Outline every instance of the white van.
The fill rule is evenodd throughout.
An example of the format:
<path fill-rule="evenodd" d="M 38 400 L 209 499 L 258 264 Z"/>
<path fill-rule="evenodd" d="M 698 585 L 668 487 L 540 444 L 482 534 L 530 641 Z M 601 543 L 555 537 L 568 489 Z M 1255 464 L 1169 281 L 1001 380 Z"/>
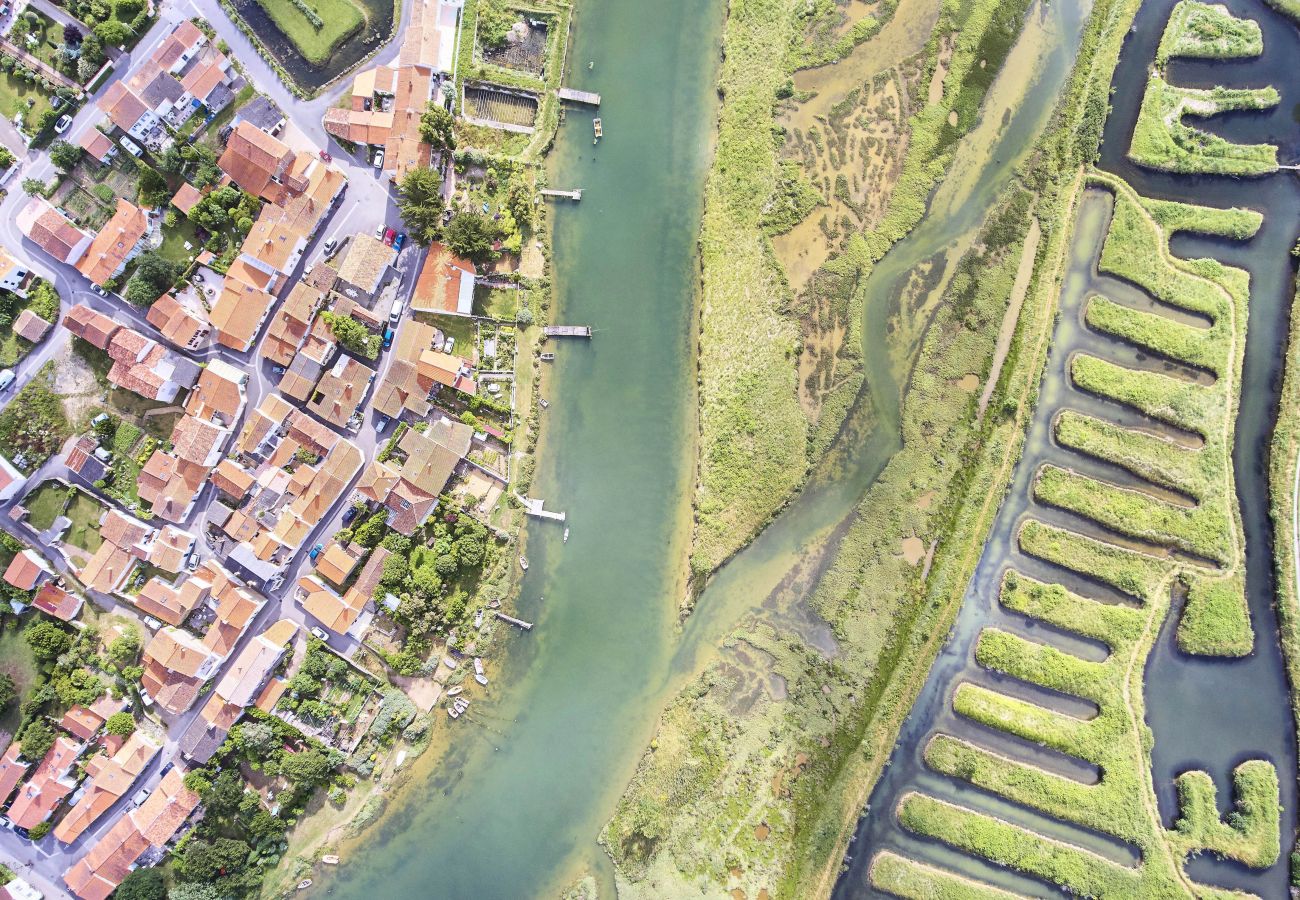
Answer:
<path fill-rule="evenodd" d="M 129 153 L 134 157 L 140 158 L 142 154 L 142 148 L 127 136 L 123 136 L 119 141 L 120 145 Z"/>
<path fill-rule="evenodd" d="M 0 391 L 6 390 L 12 385 L 15 380 L 15 373 L 10 369 L 5 369 L 0 372 Z"/>

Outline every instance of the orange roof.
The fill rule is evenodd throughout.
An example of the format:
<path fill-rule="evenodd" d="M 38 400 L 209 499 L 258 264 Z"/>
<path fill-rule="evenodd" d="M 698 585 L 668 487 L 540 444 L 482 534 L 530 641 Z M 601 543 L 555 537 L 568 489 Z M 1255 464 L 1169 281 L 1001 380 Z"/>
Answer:
<path fill-rule="evenodd" d="M 8 811 L 8 819 L 18 827 L 30 829 L 47 820 L 54 810 L 65 797 L 72 792 L 77 782 L 73 768 L 82 746 L 60 734 L 31 777 L 19 790 Z"/>
<path fill-rule="evenodd" d="M 284 188 L 273 180 L 283 176 L 293 156 L 291 149 L 276 138 L 246 121 L 241 121 L 231 133 L 225 149 L 218 162 L 219 167 L 241 188 L 251 194 L 276 202 L 284 197 Z"/>
<path fill-rule="evenodd" d="M 138 559 L 130 553 L 106 539 L 77 574 L 78 579 L 86 586 L 102 593 L 111 593 L 119 587 L 138 563 Z"/>
<path fill-rule="evenodd" d="M 65 713 L 59 724 L 61 728 L 83 741 L 88 741 L 93 738 L 105 721 L 92 710 L 84 706 L 74 706 Z"/>
<path fill-rule="evenodd" d="M 311 322 L 322 295 L 320 290 L 314 289 L 300 280 L 294 286 L 272 318 L 261 346 L 260 355 L 275 364 L 288 366 L 307 333 Z"/>
<path fill-rule="evenodd" d="M 19 590 L 28 591 L 32 590 L 43 575 L 51 574 L 48 565 L 42 560 L 40 556 L 30 549 L 26 549 L 16 554 L 6 570 L 3 577 L 6 582 Z"/>
<path fill-rule="evenodd" d="M 52 326 L 50 322 L 39 316 L 29 308 L 22 310 L 11 326 L 14 333 L 32 343 L 37 343 L 43 339 Z"/>
<path fill-rule="evenodd" d="M 220 461 L 211 476 L 211 481 L 220 491 L 237 500 L 242 500 L 251 488 L 255 481 L 254 475 L 232 460 L 227 458 Z"/>
<path fill-rule="evenodd" d="M 237 259 L 231 266 L 226 275 L 222 292 L 211 310 L 210 318 L 217 331 L 217 342 L 236 350 L 247 350 L 251 345 L 261 323 L 274 302 L 274 297 L 267 290 L 270 283 L 270 276 L 249 265 L 241 259 Z"/>
<path fill-rule="evenodd" d="M 199 190 L 189 183 L 185 181 L 173 196 L 171 202 L 183 215 L 187 215 L 202 198 L 203 194 Z"/>
<path fill-rule="evenodd" d="M 243 386 L 247 379 L 247 374 L 221 359 L 214 359 L 202 370 L 195 386 L 187 399 L 186 410 L 191 416 L 206 420 L 216 421 L 230 426 L 240 413 L 244 400 Z"/>
<path fill-rule="evenodd" d="M 439 242 L 433 242 L 420 272 L 410 303 L 412 310 L 467 315 L 471 314 L 475 274 L 473 263 L 463 259 Z"/>
<path fill-rule="evenodd" d="M 105 112 L 112 123 L 124 131 L 129 131 L 147 111 L 144 102 L 137 96 L 121 81 L 116 81 L 110 85 L 103 95 L 96 102 L 98 107 Z"/>
<path fill-rule="evenodd" d="M 87 128 L 78 139 L 79 146 L 94 158 L 102 163 L 107 162 L 111 151 L 115 150 L 115 145 L 107 135 L 95 128 Z"/>
<path fill-rule="evenodd" d="M 21 761 L 20 746 L 17 741 L 13 741 L 0 759 L 0 806 L 1 808 L 22 779 L 28 768 L 28 762 Z"/>
<path fill-rule="evenodd" d="M 336 585 L 342 585 L 352 573 L 360 561 L 361 551 L 350 549 L 337 541 L 331 541 L 315 561 L 315 566 L 318 573 Z"/>
<path fill-rule="evenodd" d="M 82 304 L 72 306 L 62 319 L 62 326 L 75 335 L 87 341 L 99 349 L 107 349 L 112 338 L 121 327 L 110 317 Z"/>
<path fill-rule="evenodd" d="M 94 283 L 102 285 L 119 272 L 133 253 L 137 245 L 148 229 L 148 219 L 142 209 L 119 197 L 116 212 L 110 221 L 98 232 L 86 253 L 75 267 Z"/>
<path fill-rule="evenodd" d="M 183 301 L 173 294 L 167 293 L 158 298 L 150 307 L 146 316 L 148 322 L 158 328 L 165 338 L 178 347 L 188 347 L 199 340 L 211 327 L 207 312 L 201 306 Z"/>
<path fill-rule="evenodd" d="M 21 232 L 39 246 L 43 251 L 61 262 L 72 263 L 78 260 L 90 237 L 57 211 L 43 198 L 33 197 L 16 218 Z"/>
<path fill-rule="evenodd" d="M 135 731 L 121 748 L 109 758 L 95 756 L 87 766 L 91 779 L 81 797 L 54 829 L 55 838 L 66 844 L 73 842 L 127 792 L 140 774 L 161 748 L 142 731 Z"/>
<path fill-rule="evenodd" d="M 83 602 L 81 597 L 66 590 L 52 581 L 47 581 L 37 593 L 33 601 L 35 607 L 48 614 L 64 621 L 71 621 L 75 619 L 81 608 Z"/>

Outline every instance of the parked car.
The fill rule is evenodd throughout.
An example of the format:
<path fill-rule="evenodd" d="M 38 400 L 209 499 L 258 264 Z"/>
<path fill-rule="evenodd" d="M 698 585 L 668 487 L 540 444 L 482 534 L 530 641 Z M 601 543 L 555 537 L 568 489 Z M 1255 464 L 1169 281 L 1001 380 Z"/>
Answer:
<path fill-rule="evenodd" d="M 382 223 L 376 227 L 375 238 L 378 240 L 383 240 L 386 229 L 386 225 Z"/>
<path fill-rule="evenodd" d="M 325 243 L 323 248 L 324 252 L 324 258 L 328 259 L 337 253 L 339 243 L 337 238 L 330 238 Z"/>
<path fill-rule="evenodd" d="M 376 425 L 376 434 L 380 434 L 384 432 L 390 423 L 390 418 L 382 415 L 377 418 Z"/>
<path fill-rule="evenodd" d="M 65 114 L 58 119 L 54 127 L 57 134 L 62 134 L 66 132 L 72 123 L 72 117 Z"/>
<path fill-rule="evenodd" d="M 132 806 L 136 808 L 140 807 L 148 798 L 151 792 L 148 788 L 141 788 L 132 796 Z"/>
<path fill-rule="evenodd" d="M 443 352 L 447 353 L 451 353 L 455 346 L 455 337 L 448 337 L 444 345 Z"/>
<path fill-rule="evenodd" d="M 393 245 L 396 250 L 400 251 L 406 241 L 407 236 L 406 233 L 399 233 L 396 237 Z"/>
<path fill-rule="evenodd" d="M 399 322 L 404 311 L 404 303 L 400 298 L 396 298 L 392 307 L 389 318 L 389 322 L 394 325 Z"/>
<path fill-rule="evenodd" d="M 174 761 L 168 761 L 160 770 L 160 777 L 166 775 L 174 766 Z"/>
<path fill-rule="evenodd" d="M 322 160 L 328 163 L 332 161 L 332 156 L 326 151 L 323 149 L 319 151 L 319 155 Z"/>
<path fill-rule="evenodd" d="M 313 625 L 310 629 L 310 633 L 315 637 L 324 642 L 328 642 L 330 636 L 322 629 Z"/>
<path fill-rule="evenodd" d="M 119 141 L 120 145 L 129 153 L 136 158 L 141 157 L 143 153 L 142 148 L 129 137 L 123 136 Z"/>
<path fill-rule="evenodd" d="M 382 345 L 385 350 L 390 349 L 391 347 L 394 335 L 394 331 L 391 327 L 387 327 L 384 332 Z"/>
<path fill-rule="evenodd" d="M 145 616 L 143 620 L 150 629 L 155 631 L 162 627 L 162 623 L 151 616 Z"/>
<path fill-rule="evenodd" d="M 389 246 L 392 246 L 396 237 L 396 231 L 392 228 L 388 228 L 385 232 L 383 238 L 384 243 Z"/>
<path fill-rule="evenodd" d="M 350 506 L 344 513 L 342 517 L 342 523 L 345 525 L 351 522 L 358 514 L 358 507 L 354 506 Z"/>
<path fill-rule="evenodd" d="M 323 544 L 318 543 L 310 550 L 309 555 L 310 559 L 314 561 L 317 559 L 323 550 Z"/>
<path fill-rule="evenodd" d="M 380 150 L 376 152 L 373 161 L 373 166 L 377 169 L 382 169 L 384 161 L 384 150 Z"/>
<path fill-rule="evenodd" d="M 0 372 L 0 391 L 6 390 L 14 383 L 16 376 L 12 369 L 5 369 Z"/>
<path fill-rule="evenodd" d="M 65 98 L 57 94 L 51 97 L 50 102 L 51 108 L 56 111 L 62 108 L 67 102 Z"/>
<path fill-rule="evenodd" d="M 274 374 L 281 376 L 285 374 L 287 370 L 285 366 L 276 364 L 272 366 L 272 370 Z"/>
<path fill-rule="evenodd" d="M 96 294 L 100 296 L 107 296 L 107 291 L 103 287 L 97 284 L 93 283 L 91 285 L 91 291 Z"/>

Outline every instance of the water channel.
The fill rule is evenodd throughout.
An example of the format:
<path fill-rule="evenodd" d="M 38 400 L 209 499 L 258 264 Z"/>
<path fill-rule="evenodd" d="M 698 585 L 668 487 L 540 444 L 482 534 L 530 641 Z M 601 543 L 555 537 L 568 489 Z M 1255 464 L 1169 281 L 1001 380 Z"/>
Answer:
<path fill-rule="evenodd" d="M 596 868 L 603 896 L 612 896 L 612 875 L 594 839 L 622 791 L 668 697 L 713 657 L 718 642 L 744 614 L 758 608 L 803 556 L 849 516 L 898 445 L 899 374 L 881 367 L 884 307 L 916 265 L 967 245 L 1049 114 L 1074 58 L 1084 16 L 1077 4 L 1035 5 L 1025 32 L 991 91 L 983 122 L 960 147 L 951 178 L 933 200 L 935 213 L 885 257 L 867 282 L 867 358 L 873 360 L 870 390 L 858 402 L 875 406 L 878 425 L 863 444 L 839 455 L 846 462 L 813 483 L 759 538 L 718 573 L 680 633 L 672 620 L 684 586 L 680 565 L 688 537 L 696 256 L 700 196 L 712 129 L 721 4 L 706 11 L 678 0 L 652 5 L 625 0 L 592 0 L 581 5 L 571 57 L 573 86 L 601 91 L 605 139 L 593 149 L 587 116 L 570 110 L 553 155 L 552 184 L 585 188 L 582 204 L 555 211 L 555 256 L 561 319 L 596 327 L 590 346 L 563 345 L 545 391 L 551 402 L 535 493 L 570 514 L 571 540 L 561 545 L 558 529 L 531 528 L 520 611 L 539 626 L 511 647 L 511 662 L 493 680 L 504 686 L 500 701 L 479 703 L 450 733 L 448 751 L 422 757 L 414 786 L 403 791 L 331 886 L 346 899 L 379 896 L 546 897 L 584 867 Z"/>
<path fill-rule="evenodd" d="M 1289 250 L 1295 241 L 1300 190 L 1290 172 L 1256 180 L 1162 175 L 1141 170 L 1125 159 L 1149 63 L 1175 0 L 1156 0 L 1142 6 L 1118 66 L 1101 166 L 1126 178 L 1143 195 L 1221 206 L 1245 205 L 1265 214 L 1262 230 L 1247 243 L 1178 236 L 1172 243 L 1176 255 L 1215 257 L 1252 273 L 1252 293 L 1234 460 L 1247 546 L 1247 590 L 1257 640 L 1253 655 L 1236 661 L 1190 658 L 1177 650 L 1170 618 L 1147 664 L 1146 718 L 1154 733 L 1153 775 L 1161 813 L 1168 827 L 1176 816 L 1174 776 L 1192 767 L 1209 771 L 1218 786 L 1221 813 L 1231 804 L 1230 769 L 1246 758 L 1265 758 L 1276 764 L 1282 788 L 1284 853 L 1277 864 L 1263 872 L 1201 856 L 1188 865 L 1189 875 L 1205 883 L 1254 891 L 1264 898 L 1287 896 L 1287 849 L 1295 826 L 1296 747 L 1272 601 L 1272 568 L 1265 457 L 1274 418 L 1294 269 Z M 837 898 L 871 896 L 866 869 L 878 850 L 888 849 L 1033 896 L 1042 896 L 1047 886 L 903 832 L 893 816 L 900 796 L 911 789 L 984 810 L 1048 834 L 1070 839 L 1118 861 L 1134 862 L 1131 849 L 1103 837 L 1074 829 L 932 772 L 920 757 L 932 733 L 977 734 L 976 741 L 998 749 L 999 736 L 955 716 L 950 695 L 958 681 L 971 680 L 1009 690 L 1008 683 L 973 663 L 973 640 L 988 623 L 1030 635 L 1031 622 L 1008 613 L 996 603 L 996 584 L 1007 563 L 1035 575 L 1035 564 L 1014 549 L 1013 531 L 1029 508 L 1029 478 L 1045 458 L 1062 456 L 1047 432 L 1050 417 L 1062 404 L 1092 412 L 1100 402 L 1074 391 L 1064 373 L 1067 354 L 1082 347 L 1133 366 L 1136 354 L 1090 332 L 1081 322 L 1082 299 L 1091 289 L 1141 304 L 1141 291 L 1095 272 L 1095 260 L 1108 218 L 1106 195 L 1095 191 L 1082 203 L 1051 356 L 1046 367 L 1039 407 L 1016 478 L 995 524 L 957 623 L 901 735 L 856 836 L 852 865 L 837 886 Z M 1170 66 L 1170 81 L 1189 86 L 1277 86 L 1283 101 L 1274 112 L 1220 117 L 1207 127 L 1235 141 L 1277 143 L 1284 163 L 1296 160 L 1298 131 L 1295 117 L 1300 90 L 1292 74 L 1300 46 L 1295 28 L 1260 2 L 1229 2 L 1233 13 L 1258 19 L 1264 31 L 1265 53 L 1259 60 L 1212 63 L 1179 61 Z M 1035 760 L 1064 771 L 1069 762 L 1043 755 Z M 1022 745 L 1011 754 L 1023 758 L 1034 752 Z M 1072 454 L 1068 460 L 1076 469 L 1087 466 Z M 1035 505 L 1035 517 L 1052 518 Z"/>
<path fill-rule="evenodd" d="M 315 91 L 356 65 L 394 34 L 395 0 L 355 0 L 365 17 L 359 29 L 338 44 L 325 64 L 317 65 L 305 58 L 260 5 L 259 0 L 231 0 L 238 16 L 251 28 L 252 32 L 299 87 L 307 91 Z"/>

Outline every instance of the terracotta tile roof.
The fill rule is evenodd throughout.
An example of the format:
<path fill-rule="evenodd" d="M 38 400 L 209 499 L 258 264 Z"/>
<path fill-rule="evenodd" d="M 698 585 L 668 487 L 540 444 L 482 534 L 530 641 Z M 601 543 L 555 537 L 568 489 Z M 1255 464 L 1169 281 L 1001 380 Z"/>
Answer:
<path fill-rule="evenodd" d="M 306 335 L 322 295 L 320 291 L 301 281 L 295 285 L 272 317 L 260 350 L 261 356 L 275 364 L 288 366 Z"/>
<path fill-rule="evenodd" d="M 274 303 L 274 298 L 268 291 L 271 277 L 247 264 L 241 259 L 236 259 L 225 276 L 223 289 L 211 311 L 210 318 L 217 331 L 217 341 L 230 348 L 242 351 L 250 347 L 263 319 Z"/>
<path fill-rule="evenodd" d="M 143 522 L 116 509 L 109 509 L 101 521 L 100 533 L 104 540 L 127 550 L 148 543 L 152 536 L 154 530 Z M 137 553 L 142 559 L 147 552 L 142 548 Z"/>
<path fill-rule="evenodd" d="M 353 572 L 359 563 L 362 552 L 354 544 L 352 550 L 337 541 L 330 541 L 315 561 L 316 572 L 333 584 L 341 586 Z"/>
<path fill-rule="evenodd" d="M 50 615 L 63 621 L 73 621 L 81 610 L 83 599 L 79 596 L 70 592 L 51 581 L 47 581 L 36 594 L 32 604 L 37 608 Z"/>
<path fill-rule="evenodd" d="M 163 295 L 151 305 L 146 316 L 148 322 L 158 328 L 165 338 L 178 347 L 189 347 L 198 342 L 211 328 L 211 323 L 206 311 L 202 306 L 184 302 L 175 295 L 169 293 Z"/>
<path fill-rule="evenodd" d="M 350 357 L 341 355 L 333 367 L 321 377 L 307 406 L 331 424 L 341 429 L 345 428 L 366 397 L 376 371 Z"/>
<path fill-rule="evenodd" d="M 270 714 L 287 689 L 288 683 L 283 677 L 273 677 L 267 683 L 255 701 L 254 706 L 264 712 Z"/>
<path fill-rule="evenodd" d="M 13 557 L 3 576 L 6 582 L 19 590 L 28 591 L 32 590 L 41 579 L 50 575 L 51 571 L 47 563 L 31 549 L 25 549 Z"/>
<path fill-rule="evenodd" d="M 111 593 L 121 585 L 138 564 L 137 558 L 110 541 L 105 540 L 88 561 L 77 573 L 78 579 L 89 588 L 104 593 Z"/>
<path fill-rule="evenodd" d="M 192 416 L 206 420 L 215 421 L 225 425 L 232 425 L 242 410 L 244 399 L 243 386 L 247 379 L 247 373 L 220 359 L 214 359 L 203 369 L 195 386 L 187 399 L 186 410 Z"/>
<path fill-rule="evenodd" d="M 204 680 L 211 674 L 219 657 L 215 656 L 195 637 L 169 625 L 157 631 L 145 648 L 143 661 L 145 670 L 142 684 L 145 689 L 163 709 L 172 714 L 180 714 L 192 705 Z"/>
<path fill-rule="evenodd" d="M 211 474 L 211 482 L 222 492 L 235 500 L 242 500 L 248 493 L 255 481 L 253 474 L 249 472 L 231 459 L 222 459 Z"/>
<path fill-rule="evenodd" d="M 477 394 L 477 384 L 472 375 L 472 369 L 467 360 L 449 353 L 432 350 L 424 350 L 420 355 L 417 367 L 420 376 L 453 388 L 472 397 Z"/>
<path fill-rule="evenodd" d="M 74 789 L 76 782 L 73 768 L 82 747 L 66 736 L 60 735 L 26 783 L 21 786 L 8 811 L 8 818 L 15 826 L 30 829 L 49 818 L 54 810 Z"/>
<path fill-rule="evenodd" d="M 421 378 L 418 368 L 419 354 L 432 345 L 436 332 L 433 326 L 412 320 L 404 323 L 398 335 L 394 350 L 394 357 L 387 373 L 376 391 L 372 406 L 381 413 L 396 419 L 405 408 L 421 419 L 429 413 L 428 395 L 434 383 L 431 378 Z"/>
<path fill-rule="evenodd" d="M 198 202 L 203 198 L 204 194 L 188 182 L 184 182 L 171 199 L 171 203 L 184 215 L 188 214 Z"/>
<path fill-rule="evenodd" d="M 150 57 L 150 61 L 165 70 L 178 70 L 181 58 L 187 51 L 191 51 L 199 44 L 206 41 L 206 35 L 191 21 L 185 20 L 163 41 Z"/>
<path fill-rule="evenodd" d="M 253 704 L 260 692 L 263 685 L 284 654 L 288 642 L 297 631 L 297 626 L 289 620 L 281 620 L 250 641 L 224 673 L 215 688 L 214 695 L 241 709 Z"/>
<path fill-rule="evenodd" d="M 110 153 L 116 149 L 112 140 L 102 132 L 95 128 L 87 128 L 78 139 L 78 145 L 91 156 L 103 164 L 109 160 Z"/>
<path fill-rule="evenodd" d="M 97 106 L 106 114 L 111 122 L 123 131 L 129 131 L 147 111 L 146 104 L 121 81 L 116 81 L 109 86 L 105 92 L 96 102 Z"/>
<path fill-rule="evenodd" d="M 90 741 L 96 734 L 105 721 L 86 706 L 74 706 L 67 711 L 59 723 L 59 727 L 83 741 Z"/>
<path fill-rule="evenodd" d="M 136 731 L 128 738 L 123 746 L 109 758 L 95 756 L 90 763 L 97 764 L 81 797 L 54 829 L 55 838 L 65 844 L 73 842 L 114 804 L 125 795 L 140 774 L 162 747 L 142 731 Z"/>
<path fill-rule="evenodd" d="M 27 772 L 28 763 L 21 760 L 19 744 L 16 740 L 10 743 L 0 760 L 0 806 L 1 808 Z"/>
<path fill-rule="evenodd" d="M 192 96 L 201 101 L 206 101 L 214 89 L 226 80 L 226 74 L 217 62 L 210 61 L 200 63 L 194 66 L 187 72 L 182 80 L 183 86 Z"/>
<path fill-rule="evenodd" d="M 111 318 L 84 305 L 79 304 L 70 308 L 62 320 L 63 327 L 100 349 L 106 350 L 114 334 L 122 327 Z"/>
<path fill-rule="evenodd" d="M 345 633 L 355 621 L 362 610 L 354 610 L 348 606 L 340 595 L 315 576 L 300 576 L 298 583 L 299 597 L 305 611 L 321 622 L 330 631 L 340 634 Z"/>
<path fill-rule="evenodd" d="M 149 228 L 148 218 L 142 210 L 126 200 L 119 198 L 114 216 L 96 235 L 86 253 L 77 263 L 77 269 L 94 283 L 102 285 L 118 273 L 134 253 L 137 245 Z"/>
<path fill-rule="evenodd" d="M 338 270 L 339 279 L 367 294 L 373 294 L 377 289 L 384 275 L 396 259 L 396 251 L 370 234 L 360 234 L 354 237 Z M 347 294 L 346 289 L 340 292 Z"/>
<path fill-rule="evenodd" d="M 180 572 L 186 558 L 196 543 L 194 536 L 172 524 L 162 526 L 149 548 L 147 560 L 153 566 L 174 573 Z"/>
<path fill-rule="evenodd" d="M 18 225 L 23 234 L 34 242 L 46 253 L 61 262 L 72 264 L 78 261 L 91 241 L 91 237 L 58 212 L 44 198 L 34 197 L 23 209 L 17 218 Z"/>
<path fill-rule="evenodd" d="M 29 308 L 21 311 L 12 326 L 12 331 L 19 336 L 32 343 L 39 343 L 52 327 L 51 323 L 37 315 Z"/>
<path fill-rule="evenodd" d="M 279 140 L 248 122 L 242 120 L 231 133 L 225 149 L 218 162 L 219 167 L 238 185 L 245 191 L 273 202 L 277 202 L 284 197 L 284 188 L 273 180 L 282 177 L 292 160 L 292 151 Z"/>

